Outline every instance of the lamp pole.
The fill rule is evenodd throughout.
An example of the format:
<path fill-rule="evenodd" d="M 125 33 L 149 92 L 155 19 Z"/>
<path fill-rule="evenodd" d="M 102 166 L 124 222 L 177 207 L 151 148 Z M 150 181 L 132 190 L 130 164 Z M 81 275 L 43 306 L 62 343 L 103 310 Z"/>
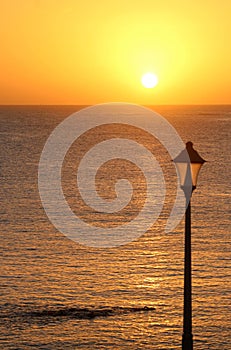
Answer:
<path fill-rule="evenodd" d="M 184 300 L 183 321 L 183 325 L 182 346 L 182 350 L 193 350 L 193 346 L 192 323 L 192 288 L 191 265 L 191 204 L 190 199 L 186 209 L 185 218 L 185 235 L 184 258 Z"/>
<path fill-rule="evenodd" d="M 182 350 L 193 350 L 192 318 L 192 277 L 191 270 L 192 272 L 191 255 L 191 198 L 192 194 L 196 187 L 197 182 L 197 178 L 201 167 L 205 161 L 198 153 L 193 147 L 193 143 L 189 141 L 186 144 L 186 148 L 173 160 L 176 166 L 179 177 L 180 177 L 181 187 L 184 192 L 186 200 L 185 225 L 185 235 L 184 258 L 184 297 L 183 320 L 182 348 Z"/>

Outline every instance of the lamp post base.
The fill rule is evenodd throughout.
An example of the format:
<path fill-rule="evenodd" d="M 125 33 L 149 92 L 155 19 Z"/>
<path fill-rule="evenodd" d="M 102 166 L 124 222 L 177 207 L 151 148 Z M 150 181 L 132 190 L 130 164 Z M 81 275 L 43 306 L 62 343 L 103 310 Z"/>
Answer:
<path fill-rule="evenodd" d="M 193 335 L 191 334 L 183 334 L 182 337 L 182 350 L 193 350 Z"/>

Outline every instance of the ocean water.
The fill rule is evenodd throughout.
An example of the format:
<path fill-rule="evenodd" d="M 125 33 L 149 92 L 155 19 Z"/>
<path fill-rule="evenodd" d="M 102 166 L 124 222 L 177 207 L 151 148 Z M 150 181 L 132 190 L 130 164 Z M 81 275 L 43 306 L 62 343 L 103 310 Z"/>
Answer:
<path fill-rule="evenodd" d="M 95 248 L 78 244 L 59 232 L 48 219 L 41 203 L 38 187 L 38 165 L 45 142 L 55 127 L 69 115 L 83 107 L 79 106 L 0 106 L 0 113 L 0 205 L 0 253 L 1 258 L 0 271 L 0 349 L 7 349 L 122 349 L 162 349 L 181 349 L 183 297 L 183 258 L 184 220 L 171 232 L 166 233 L 164 228 L 175 197 L 175 183 L 172 179 L 173 171 L 170 157 L 160 143 L 142 134 L 138 135 L 136 130 L 130 131 L 129 138 L 140 138 L 140 142 L 148 148 L 153 141 L 152 149 L 164 172 L 167 192 L 165 204 L 158 220 L 147 232 L 134 241 L 122 246 L 107 248 Z M 163 115 L 177 131 L 184 142 L 191 140 L 198 151 L 207 161 L 200 172 L 198 186 L 192 197 L 193 311 L 193 326 L 194 346 L 195 350 L 228 350 L 231 344 L 230 275 L 230 240 L 231 236 L 230 213 L 230 156 L 231 106 L 158 106 L 152 108 Z M 65 161 L 63 173 L 63 188 L 70 205 L 77 214 L 80 207 L 82 216 L 86 215 L 87 219 L 99 224 L 99 219 L 78 203 L 75 188 L 75 153 L 78 149 L 78 143 Z M 107 190 L 107 170 L 102 168 L 99 191 Z M 133 168 L 129 173 L 133 178 L 134 183 L 143 183 Z M 125 217 L 134 217 L 136 213 L 133 207 L 125 213 Z M 120 216 L 110 220 L 122 224 L 124 217 Z M 119 170 L 114 174 L 127 173 L 119 163 Z M 108 130 L 109 137 L 119 131 Z M 142 199 L 135 198 L 138 208 Z M 104 226 L 108 223 L 103 219 L 100 226 Z M 97 136 L 90 136 L 96 141 Z"/>

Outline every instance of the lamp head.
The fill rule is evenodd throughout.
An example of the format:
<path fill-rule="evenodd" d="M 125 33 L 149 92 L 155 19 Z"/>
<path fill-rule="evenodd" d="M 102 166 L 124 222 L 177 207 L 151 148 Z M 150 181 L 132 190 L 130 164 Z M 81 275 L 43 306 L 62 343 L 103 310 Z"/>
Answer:
<path fill-rule="evenodd" d="M 186 148 L 172 161 L 175 163 L 180 179 L 181 187 L 185 190 L 191 188 L 191 192 L 196 188 L 198 176 L 200 170 L 203 164 L 206 162 L 198 153 L 193 147 L 193 143 L 189 140 L 186 144 Z"/>

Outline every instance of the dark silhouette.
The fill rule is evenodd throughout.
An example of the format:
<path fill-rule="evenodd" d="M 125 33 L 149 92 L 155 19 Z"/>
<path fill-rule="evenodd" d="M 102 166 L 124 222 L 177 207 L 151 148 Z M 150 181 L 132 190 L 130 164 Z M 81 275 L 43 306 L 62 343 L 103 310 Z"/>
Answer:
<path fill-rule="evenodd" d="M 193 143 L 190 141 L 186 143 L 186 147 L 174 160 L 175 165 L 176 165 L 181 182 L 181 187 L 184 192 L 186 200 L 185 227 L 185 236 L 184 269 L 184 299 L 183 322 L 182 350 L 193 350 L 192 318 L 192 287 L 191 264 L 191 203 L 190 203 L 192 192 L 195 190 L 197 182 L 197 178 L 201 167 L 205 161 L 198 153 L 193 147 Z"/>

